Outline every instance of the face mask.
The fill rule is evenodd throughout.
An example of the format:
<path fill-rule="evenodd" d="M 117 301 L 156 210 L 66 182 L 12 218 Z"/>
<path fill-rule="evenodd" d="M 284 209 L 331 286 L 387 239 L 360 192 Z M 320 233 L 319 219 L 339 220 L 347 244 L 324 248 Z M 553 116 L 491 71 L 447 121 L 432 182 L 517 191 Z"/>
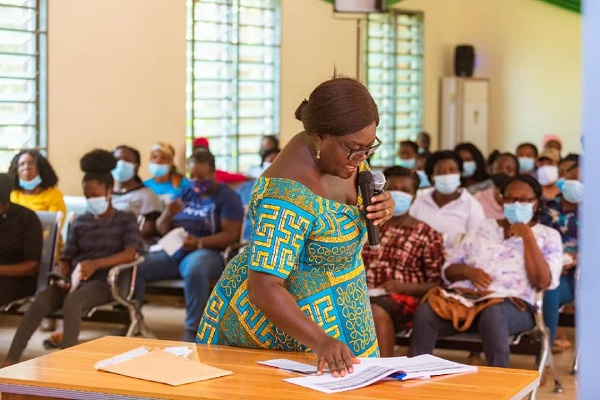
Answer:
<path fill-rule="evenodd" d="M 86 210 L 95 216 L 98 216 L 103 214 L 107 211 L 109 206 L 109 202 L 106 197 L 100 196 L 102 197 L 95 197 L 86 199 Z"/>
<path fill-rule="evenodd" d="M 392 190 L 387 192 L 392 196 L 395 203 L 394 216 L 398 216 L 406 214 L 410 208 L 414 197 L 409 194 L 402 191 Z"/>
<path fill-rule="evenodd" d="M 20 187 L 24 189 L 29 191 L 34 189 L 42 183 L 42 180 L 39 174 L 36 177 L 30 180 L 26 180 L 19 178 L 19 183 Z"/>
<path fill-rule="evenodd" d="M 268 150 L 269 149 L 262 149 L 262 147 L 259 151 L 259 156 L 262 158 L 260 159 L 264 158 Z"/>
<path fill-rule="evenodd" d="M 416 172 L 419 177 L 420 181 L 419 188 L 424 188 L 432 186 L 427 175 L 425 172 L 426 171 L 418 170 Z"/>
<path fill-rule="evenodd" d="M 503 173 L 497 173 L 499 174 L 494 174 L 490 177 L 496 188 L 501 188 L 506 182 L 510 177 L 507 174 Z"/>
<path fill-rule="evenodd" d="M 558 166 L 546 165 L 538 168 L 537 173 L 538 182 L 543 186 L 549 185 L 556 182 L 558 179 Z"/>
<path fill-rule="evenodd" d="M 459 174 L 449 174 L 445 175 L 439 175 L 434 177 L 434 183 L 435 189 L 439 192 L 443 194 L 450 194 L 454 192 L 459 188 L 461 183 Z"/>
<path fill-rule="evenodd" d="M 475 174 L 477 167 L 475 162 L 473 161 L 467 161 L 463 162 L 463 169 L 462 176 L 465 177 L 471 177 Z"/>
<path fill-rule="evenodd" d="M 414 168 L 416 161 L 415 157 L 411 159 L 400 159 L 398 165 L 405 168 L 413 170 L 412 169 Z"/>
<path fill-rule="evenodd" d="M 504 214 L 508 221 L 511 225 L 517 223 L 529 223 L 533 217 L 533 203 L 522 203 L 516 202 L 514 203 L 504 204 Z"/>
<path fill-rule="evenodd" d="M 418 149 L 418 153 L 421 154 L 425 153 L 425 149 L 420 147 Z"/>
<path fill-rule="evenodd" d="M 170 165 L 166 164 L 158 164 L 150 162 L 148 166 L 148 169 L 152 177 L 162 177 L 168 174 L 170 170 Z"/>
<path fill-rule="evenodd" d="M 192 189 L 196 194 L 201 195 L 205 193 L 210 187 L 212 183 L 212 181 L 208 179 L 203 179 L 205 180 L 193 180 L 189 183 Z"/>
<path fill-rule="evenodd" d="M 565 180 L 560 188 L 562 193 L 565 200 L 569 201 L 568 202 L 577 204 L 581 202 L 583 198 L 583 192 L 584 186 L 580 181 L 576 180 Z"/>
<path fill-rule="evenodd" d="M 561 178 L 557 180 L 555 184 L 558 188 L 562 191 L 562 190 L 565 180 L 564 178 Z"/>
<path fill-rule="evenodd" d="M 262 170 L 265 171 L 272 163 L 273 162 L 266 161 L 264 162 L 263 162 L 262 166 Z"/>
<path fill-rule="evenodd" d="M 119 160 L 115 168 L 111 172 L 114 179 L 118 182 L 127 182 L 135 176 L 135 164 L 125 161 Z"/>
<path fill-rule="evenodd" d="M 527 173 L 533 170 L 535 166 L 535 161 L 533 158 L 525 157 L 520 157 L 518 158 L 519 164 L 519 172 L 522 173 Z"/>

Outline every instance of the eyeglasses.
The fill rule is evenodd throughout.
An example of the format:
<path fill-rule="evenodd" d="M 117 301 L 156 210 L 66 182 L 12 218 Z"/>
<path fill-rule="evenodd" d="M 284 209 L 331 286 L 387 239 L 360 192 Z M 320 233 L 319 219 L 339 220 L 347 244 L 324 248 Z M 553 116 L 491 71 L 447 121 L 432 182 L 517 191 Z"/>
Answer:
<path fill-rule="evenodd" d="M 504 203 L 513 203 L 517 202 L 522 203 L 532 203 L 538 199 L 536 198 L 518 198 L 508 197 L 504 197 Z"/>
<path fill-rule="evenodd" d="M 377 149 L 381 146 L 381 142 L 376 136 L 376 144 L 373 145 L 367 148 L 361 149 L 352 149 L 342 142 L 335 138 L 338 143 L 343 146 L 348 150 L 348 157 L 347 155 L 348 160 L 357 161 L 364 159 L 362 158 L 367 158 L 373 155 Z"/>

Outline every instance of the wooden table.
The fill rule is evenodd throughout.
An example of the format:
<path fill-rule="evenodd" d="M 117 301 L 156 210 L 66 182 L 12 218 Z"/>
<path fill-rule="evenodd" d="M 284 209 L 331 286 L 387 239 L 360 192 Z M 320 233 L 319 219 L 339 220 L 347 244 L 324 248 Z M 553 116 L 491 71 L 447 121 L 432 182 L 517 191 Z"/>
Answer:
<path fill-rule="evenodd" d="M 94 370 L 92 365 L 96 362 L 142 345 L 157 347 L 175 346 L 183 343 L 139 338 L 106 337 L 5 368 L 0 370 L 0 389 L 2 400 L 15 400 L 48 398 L 63 399 L 128 399 L 151 398 L 178 399 L 262 399 L 308 400 L 317 399 L 379 399 L 396 398 L 406 400 L 453 400 L 520 399 L 530 392 L 539 382 L 538 371 L 480 367 L 479 372 L 434 378 L 429 380 L 400 382 L 396 381 L 381 382 L 358 390 L 329 395 L 284 382 L 283 378 L 299 376 L 273 368 L 257 365 L 257 361 L 279 358 L 286 358 L 307 363 L 314 363 L 314 355 L 251 350 L 242 348 L 196 346 L 197 353 L 191 354 L 203 362 L 220 368 L 233 371 L 233 375 L 217 379 L 175 387 L 126 377 Z"/>

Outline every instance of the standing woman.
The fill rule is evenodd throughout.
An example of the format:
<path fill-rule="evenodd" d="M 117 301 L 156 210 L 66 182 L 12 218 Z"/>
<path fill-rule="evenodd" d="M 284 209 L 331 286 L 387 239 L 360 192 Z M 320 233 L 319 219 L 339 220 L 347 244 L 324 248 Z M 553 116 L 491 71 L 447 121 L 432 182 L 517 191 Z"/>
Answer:
<path fill-rule="evenodd" d="M 9 365 L 18 361 L 30 338 L 42 319 L 58 309 L 62 309 L 64 318 L 64 336 L 60 347 L 67 348 L 77 344 L 80 331 L 82 312 L 112 300 L 111 290 L 107 282 L 108 270 L 114 266 L 134 261 L 137 252 L 141 251 L 141 240 L 135 218 L 132 213 L 115 210 L 110 202 L 114 181 L 110 172 L 115 166 L 116 162 L 111 153 L 103 150 L 95 150 L 84 155 L 80 161 L 81 169 L 85 172 L 82 185 L 87 204 L 87 212 L 79 216 L 70 224 L 69 232 L 57 272 L 63 279 L 52 278 L 48 287 L 38 294 L 21 321 L 17 329 L 4 364 Z M 79 264 L 81 283 L 71 291 L 70 281 L 66 278 L 71 276 Z"/>
<path fill-rule="evenodd" d="M 153 145 L 151 152 L 150 161 L 148 167 L 151 177 L 142 183 L 164 200 L 164 204 L 168 204 L 172 198 L 179 194 L 182 188 L 189 187 L 189 181 L 181 174 L 177 170 L 174 164 L 174 157 L 175 153 L 174 149 L 169 143 L 159 142 Z"/>
<path fill-rule="evenodd" d="M 62 211 L 63 223 L 66 216 L 66 205 L 65 205 L 62 192 L 57 188 L 58 178 L 53 168 L 46 158 L 37 150 L 30 149 L 21 151 L 13 158 L 9 168 L 9 174 L 13 180 L 13 190 L 10 196 L 11 202 L 28 208 L 34 211 Z M 59 242 L 58 253 L 62 248 L 62 238 L 59 238 Z"/>
<path fill-rule="evenodd" d="M 486 168 L 485 160 L 480 150 L 476 146 L 469 142 L 458 144 L 453 151 L 457 152 L 463 161 L 463 166 L 461 175 L 462 186 L 471 192 L 471 186 L 489 179 L 489 175 Z"/>
<path fill-rule="evenodd" d="M 250 246 L 229 263 L 211 295 L 197 333 L 197 342 L 253 348 L 303 352 L 311 350 L 317 355 L 319 374 L 327 364 L 334 377 L 350 374 L 355 358 L 379 355 L 361 253 L 366 234 L 365 223 L 366 217 L 378 226 L 393 216 L 394 204 L 388 192 L 374 196 L 366 210 L 362 209 L 363 200 L 358 192 L 358 174 L 368 168 L 366 160 L 381 145 L 375 133 L 380 119 L 376 105 L 366 88 L 358 80 L 336 77 L 320 84 L 297 109 L 296 116 L 303 123 L 304 129 L 290 140 L 270 167 L 256 182 L 249 208 L 249 216 L 254 224 Z"/>

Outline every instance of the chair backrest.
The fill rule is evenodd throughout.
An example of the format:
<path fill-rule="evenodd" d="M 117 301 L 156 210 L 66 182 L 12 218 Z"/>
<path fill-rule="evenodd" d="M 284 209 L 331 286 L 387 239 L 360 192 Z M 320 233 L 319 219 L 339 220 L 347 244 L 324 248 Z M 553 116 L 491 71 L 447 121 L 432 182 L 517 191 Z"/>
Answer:
<path fill-rule="evenodd" d="M 60 235 L 60 229 L 62 217 L 62 212 L 56 212 L 38 211 L 36 213 L 41 223 L 43 235 L 43 240 L 41 257 L 37 283 L 36 293 L 40 292 L 46 288 L 48 283 L 48 278 L 47 274 L 52 270 L 56 260 L 56 252 Z"/>

